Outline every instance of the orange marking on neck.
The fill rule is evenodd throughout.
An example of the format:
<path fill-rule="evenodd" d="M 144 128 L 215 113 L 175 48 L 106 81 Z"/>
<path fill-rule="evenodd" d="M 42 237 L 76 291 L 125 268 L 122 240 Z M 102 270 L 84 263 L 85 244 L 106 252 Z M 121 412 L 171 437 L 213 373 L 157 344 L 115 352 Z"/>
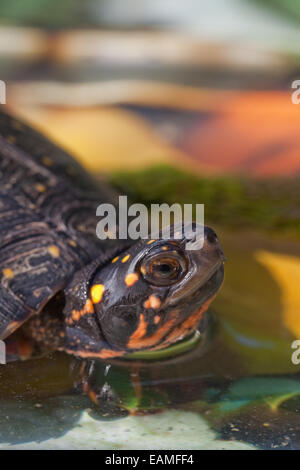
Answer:
<path fill-rule="evenodd" d="M 123 351 L 115 351 L 107 349 L 103 349 L 98 352 L 90 351 L 75 350 L 60 348 L 60 350 L 62 350 L 68 353 L 79 357 L 86 358 L 91 358 L 96 357 L 104 359 L 109 358 L 119 357 L 124 355 L 126 353 Z"/>
<path fill-rule="evenodd" d="M 106 358 L 111 358 L 120 356 L 124 355 L 124 352 L 120 351 L 115 351 L 107 349 L 102 349 L 100 353 L 99 352 L 99 357 Z"/>
<path fill-rule="evenodd" d="M 191 329 L 192 327 L 196 328 L 198 325 L 203 315 L 208 308 L 212 301 L 214 300 L 215 296 L 209 299 L 202 305 L 200 309 L 190 316 L 180 325 L 173 330 L 164 343 L 165 345 L 174 342 L 180 338 L 184 337 Z"/>
<path fill-rule="evenodd" d="M 148 299 L 143 303 L 144 308 L 149 309 L 149 308 L 156 309 L 160 308 L 161 304 L 161 302 L 159 298 L 152 294 L 153 295 L 150 295 Z"/>
<path fill-rule="evenodd" d="M 87 314 L 92 314 L 94 313 L 94 309 L 92 301 L 89 299 L 88 299 L 83 307 L 84 308 L 78 311 L 76 310 L 72 310 L 72 318 L 74 321 L 78 321 L 81 317 Z"/>
<path fill-rule="evenodd" d="M 140 316 L 141 320 L 139 325 L 137 329 L 131 336 L 127 346 L 132 349 L 145 349 L 154 346 L 165 336 L 176 321 L 178 314 L 178 310 L 176 310 L 171 313 L 171 318 L 156 331 L 152 336 L 147 338 L 142 338 L 145 334 L 146 330 L 143 328 L 147 325 L 142 314 Z"/>
<path fill-rule="evenodd" d="M 144 318 L 144 314 L 140 314 L 140 320 L 137 328 L 134 332 L 130 337 L 128 344 L 129 347 L 134 347 L 135 343 L 139 341 L 146 333 L 147 329 L 147 323 Z"/>

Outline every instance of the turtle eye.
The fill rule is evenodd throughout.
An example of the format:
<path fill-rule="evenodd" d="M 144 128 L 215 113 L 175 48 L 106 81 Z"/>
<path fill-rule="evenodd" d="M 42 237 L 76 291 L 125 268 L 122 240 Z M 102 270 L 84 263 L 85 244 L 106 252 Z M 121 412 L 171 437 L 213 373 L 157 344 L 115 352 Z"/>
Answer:
<path fill-rule="evenodd" d="M 172 253 L 157 254 L 146 259 L 143 262 L 140 269 L 145 279 L 151 283 L 155 285 L 162 286 L 174 283 L 186 272 L 187 264 L 186 259 L 182 256 L 176 252 L 170 252 Z"/>

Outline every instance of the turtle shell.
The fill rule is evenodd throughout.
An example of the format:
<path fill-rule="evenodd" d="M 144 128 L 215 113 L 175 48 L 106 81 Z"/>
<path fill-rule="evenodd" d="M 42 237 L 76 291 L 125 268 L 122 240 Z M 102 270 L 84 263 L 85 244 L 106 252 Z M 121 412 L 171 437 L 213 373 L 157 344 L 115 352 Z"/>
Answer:
<path fill-rule="evenodd" d="M 4 339 L 15 330 L 31 315 L 40 312 L 48 301 L 60 290 L 64 288 L 74 273 L 92 260 L 105 252 L 110 241 L 100 241 L 96 236 L 96 207 L 102 202 L 116 202 L 117 194 L 103 182 L 97 182 L 66 152 L 51 142 L 42 135 L 18 120 L 0 111 L 0 339 Z"/>

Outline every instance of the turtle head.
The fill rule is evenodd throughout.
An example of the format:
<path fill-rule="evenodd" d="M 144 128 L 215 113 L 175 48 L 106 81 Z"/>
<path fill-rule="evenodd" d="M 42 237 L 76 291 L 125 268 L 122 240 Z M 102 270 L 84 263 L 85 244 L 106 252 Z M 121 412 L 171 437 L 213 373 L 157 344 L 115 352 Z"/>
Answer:
<path fill-rule="evenodd" d="M 203 315 L 222 283 L 223 275 L 224 254 L 217 236 L 211 228 L 202 226 L 202 243 L 200 249 L 188 249 L 190 240 L 183 234 L 180 238 L 143 240 L 134 244 L 127 250 L 116 256 L 95 272 L 90 287 L 90 296 L 99 326 L 109 348 L 126 353 L 139 350 L 151 350 L 164 348 L 170 344 L 178 341 L 196 330 Z"/>

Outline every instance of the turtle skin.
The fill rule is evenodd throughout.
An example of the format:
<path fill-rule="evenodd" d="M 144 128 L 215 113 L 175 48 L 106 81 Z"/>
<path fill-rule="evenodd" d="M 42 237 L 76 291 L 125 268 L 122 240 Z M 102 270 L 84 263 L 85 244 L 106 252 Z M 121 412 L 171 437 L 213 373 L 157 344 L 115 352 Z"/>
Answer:
<path fill-rule="evenodd" d="M 100 203 L 117 201 L 117 194 L 103 182 L 95 182 L 71 156 L 32 128 L 0 110 L 0 294 L 0 339 L 4 339 L 8 336 L 33 314 L 39 313 L 51 298 L 64 287 L 77 271 L 97 257 L 106 252 L 108 242 L 111 249 L 113 241 L 98 240 L 95 235 L 96 217 L 96 208 Z"/>

